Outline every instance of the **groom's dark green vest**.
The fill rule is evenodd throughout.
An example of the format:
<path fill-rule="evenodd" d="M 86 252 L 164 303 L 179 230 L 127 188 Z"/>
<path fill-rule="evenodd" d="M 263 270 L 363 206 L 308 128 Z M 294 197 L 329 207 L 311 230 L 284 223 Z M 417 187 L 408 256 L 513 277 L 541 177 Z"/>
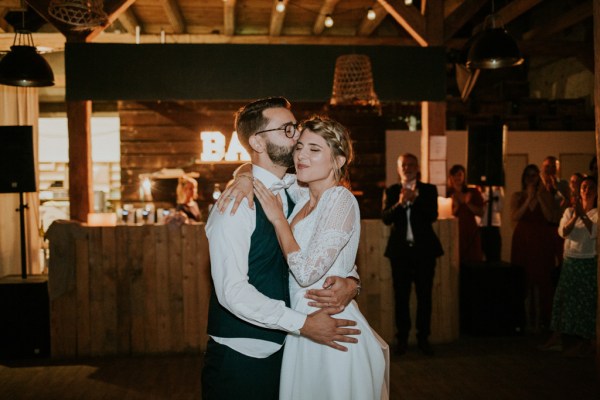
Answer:
<path fill-rule="evenodd" d="M 254 201 L 256 213 L 256 226 L 251 238 L 248 262 L 249 268 L 248 273 L 249 281 L 259 292 L 272 299 L 285 301 L 286 306 L 290 306 L 288 279 L 288 266 L 280 248 L 274 228 L 267 218 L 259 201 L 255 197 Z M 287 333 L 280 331 L 256 326 L 238 318 L 222 306 L 218 301 L 213 288 L 210 301 L 208 320 L 208 335 L 225 338 L 249 338 L 265 340 L 282 344 Z M 288 205 L 288 210 L 292 210 L 294 205 L 291 199 L 287 195 Z"/>

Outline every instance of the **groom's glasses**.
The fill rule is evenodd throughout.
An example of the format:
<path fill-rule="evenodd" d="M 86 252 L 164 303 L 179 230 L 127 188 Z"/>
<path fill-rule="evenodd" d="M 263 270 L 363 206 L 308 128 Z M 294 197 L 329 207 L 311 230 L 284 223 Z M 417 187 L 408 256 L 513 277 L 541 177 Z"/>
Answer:
<path fill-rule="evenodd" d="M 271 129 L 259 131 L 254 133 L 254 135 L 256 135 L 262 133 L 273 131 L 278 131 L 283 130 L 287 138 L 293 138 L 296 134 L 299 128 L 299 123 L 294 123 L 290 122 L 285 124 L 278 128 Z"/>

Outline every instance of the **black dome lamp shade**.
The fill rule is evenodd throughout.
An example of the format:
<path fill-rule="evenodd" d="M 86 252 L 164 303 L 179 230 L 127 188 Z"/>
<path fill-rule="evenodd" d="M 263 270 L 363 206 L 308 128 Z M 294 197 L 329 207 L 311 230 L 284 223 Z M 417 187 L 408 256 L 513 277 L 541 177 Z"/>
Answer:
<path fill-rule="evenodd" d="M 54 77 L 52 69 L 48 63 L 37 51 L 33 43 L 31 32 L 24 30 L 17 30 L 13 44 L 10 51 L 0 61 L 0 84 L 12 86 L 29 87 L 45 87 L 54 85 Z"/>
<path fill-rule="evenodd" d="M 515 41 L 509 34 L 504 27 L 499 21 L 499 17 L 495 14 L 491 14 L 486 17 L 483 30 L 472 39 L 474 39 L 467 56 L 466 66 L 470 69 L 494 69 L 517 66 L 523 63 L 524 59 L 521 54 Z"/>

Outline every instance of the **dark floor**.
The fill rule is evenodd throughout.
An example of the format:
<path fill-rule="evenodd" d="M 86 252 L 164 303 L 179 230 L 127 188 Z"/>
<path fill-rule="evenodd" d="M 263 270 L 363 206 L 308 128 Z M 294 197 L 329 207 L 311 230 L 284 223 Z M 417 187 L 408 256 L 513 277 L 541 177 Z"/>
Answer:
<path fill-rule="evenodd" d="M 403 400 L 422 399 L 535 399 L 550 400 L 554 399 L 599 400 L 600 396 L 595 358 L 566 358 L 558 352 L 543 352 L 535 349 L 541 340 L 533 335 L 520 337 L 488 338 L 464 337 L 454 343 L 435 346 L 436 357 L 424 357 L 414 347 L 403 357 L 393 357 L 391 369 L 391 398 Z M 46 360 L 20 361 L 0 361 L 0 399 L 55 399 L 59 400 L 82 399 L 88 400 L 103 399 L 199 399 L 200 385 L 199 377 L 202 361 L 201 356 L 181 355 L 173 356 L 110 358 L 57 362 Z"/>

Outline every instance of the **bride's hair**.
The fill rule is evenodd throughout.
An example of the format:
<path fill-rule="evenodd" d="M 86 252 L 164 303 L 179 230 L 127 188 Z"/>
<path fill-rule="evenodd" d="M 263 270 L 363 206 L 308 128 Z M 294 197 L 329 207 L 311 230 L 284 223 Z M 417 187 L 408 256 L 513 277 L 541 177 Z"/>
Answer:
<path fill-rule="evenodd" d="M 349 132 L 342 124 L 326 117 L 318 116 L 313 116 L 309 119 L 301 122 L 301 132 L 307 129 L 323 138 L 326 142 L 331 150 L 332 156 L 332 163 L 334 167 L 334 176 L 337 182 L 349 188 L 350 187 L 349 170 L 349 166 L 354 157 L 352 144 Z M 337 165 L 337 156 L 343 156 L 346 161 L 342 166 Z"/>

